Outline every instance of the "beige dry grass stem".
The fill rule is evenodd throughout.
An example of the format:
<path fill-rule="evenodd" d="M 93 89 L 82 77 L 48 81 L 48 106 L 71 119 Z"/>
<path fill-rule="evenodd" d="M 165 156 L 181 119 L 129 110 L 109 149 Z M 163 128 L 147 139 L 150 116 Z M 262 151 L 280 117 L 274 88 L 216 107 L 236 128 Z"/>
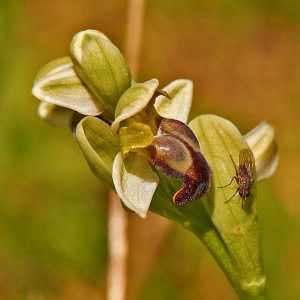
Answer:
<path fill-rule="evenodd" d="M 109 221 L 108 225 L 109 245 L 109 258 L 108 275 L 107 298 L 109 300 L 123 300 L 126 298 L 127 282 L 127 271 L 128 249 L 128 236 L 127 231 L 128 217 L 121 205 L 117 195 L 111 191 L 109 193 Z M 124 45 L 124 53 L 131 70 L 133 78 L 137 78 L 138 77 L 143 31 L 143 23 L 146 6 L 146 0 L 129 0 L 128 4 L 127 21 Z"/>

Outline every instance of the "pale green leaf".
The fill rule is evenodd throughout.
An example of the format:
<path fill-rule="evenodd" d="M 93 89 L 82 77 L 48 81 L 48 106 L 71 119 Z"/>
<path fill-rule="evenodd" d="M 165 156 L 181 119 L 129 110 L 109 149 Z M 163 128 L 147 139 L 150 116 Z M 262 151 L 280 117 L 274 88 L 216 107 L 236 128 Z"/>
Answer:
<path fill-rule="evenodd" d="M 131 75 L 130 70 L 123 56 L 117 47 L 101 32 L 94 30 L 88 30 L 77 33 L 73 38 L 70 48 L 70 52 L 76 72 L 83 81 L 93 92 L 98 98 L 106 109 L 106 113 L 113 117 L 115 107 L 120 97 L 126 89 L 130 87 L 131 81 Z"/>
<path fill-rule="evenodd" d="M 265 122 L 261 122 L 261 123 L 245 135 L 244 136 L 245 139 L 253 153 L 255 158 L 255 162 L 257 174 L 257 179 L 260 180 L 267 178 L 273 175 L 278 165 L 279 157 L 277 145 L 275 139 L 275 135 L 274 128 Z"/>
<path fill-rule="evenodd" d="M 181 121 L 185 123 L 187 122 L 192 102 L 193 90 L 193 84 L 191 80 L 183 79 L 178 79 L 171 83 L 162 89 L 167 92 L 171 99 L 163 95 L 157 96 L 155 103 L 155 107 L 157 111 L 162 117 L 175 119 Z"/>
<path fill-rule="evenodd" d="M 143 83 L 138 83 L 133 86 L 126 91 L 121 97 L 117 105 L 115 113 L 115 119 L 112 124 L 112 128 L 115 132 L 118 130 L 120 122 L 128 118 L 129 118 L 138 113 L 147 106 L 154 94 L 157 88 L 159 83 L 157 79 L 152 79 Z"/>
<path fill-rule="evenodd" d="M 44 66 L 38 73 L 36 77 L 32 92 L 33 95 L 40 100 L 76 111 L 85 115 L 97 115 L 103 112 L 103 107 L 101 104 L 86 86 L 81 81 L 75 73 L 71 60 L 67 56 L 53 61 Z"/>
<path fill-rule="evenodd" d="M 263 272 L 261 258 L 261 250 L 259 239 L 255 184 L 251 190 L 252 197 L 248 197 L 245 202 L 244 208 L 241 207 L 241 199 L 238 192 L 230 202 L 225 203 L 236 191 L 238 187 L 235 181 L 229 186 L 224 188 L 218 188 L 227 185 L 236 174 L 235 168 L 230 158 L 231 155 L 236 164 L 239 165 L 239 153 L 241 149 L 248 147 L 243 137 L 236 127 L 230 121 L 214 115 L 202 115 L 191 121 L 189 125 L 199 141 L 203 153 L 210 165 L 213 171 L 213 180 L 212 185 L 208 194 L 208 201 L 204 204 L 221 236 L 228 250 L 230 256 L 239 274 L 239 279 L 241 287 L 244 293 L 252 296 L 265 294 L 265 276 Z"/>
<path fill-rule="evenodd" d="M 116 155 L 119 151 L 119 144 L 117 135 L 113 133 L 109 125 L 103 121 L 95 117 L 88 116 L 83 119 L 77 126 L 76 133 L 76 137 L 82 151 L 86 159 L 95 175 L 102 181 L 112 186 L 112 168 L 114 159 Z"/>
<path fill-rule="evenodd" d="M 126 207 L 137 213 L 140 217 L 145 218 L 147 213 L 154 193 L 158 185 L 159 180 L 146 159 L 134 153 L 130 153 L 124 160 L 120 152 L 114 160 L 113 169 L 113 180 L 117 193 Z"/>

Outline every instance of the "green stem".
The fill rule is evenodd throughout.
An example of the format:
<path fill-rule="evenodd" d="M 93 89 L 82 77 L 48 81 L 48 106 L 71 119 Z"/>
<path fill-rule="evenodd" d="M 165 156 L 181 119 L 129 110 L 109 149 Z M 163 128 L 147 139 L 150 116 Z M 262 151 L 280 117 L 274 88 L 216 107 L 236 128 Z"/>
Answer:
<path fill-rule="evenodd" d="M 233 266 L 225 246 L 219 234 L 205 210 L 201 202 L 197 202 L 189 206 L 179 208 L 172 203 L 171 199 L 175 189 L 168 179 L 163 176 L 160 176 L 160 183 L 164 188 L 159 187 L 151 204 L 151 211 L 176 222 L 182 225 L 186 229 L 194 233 L 205 245 L 222 269 L 238 295 L 242 295 L 237 273 Z"/>
<path fill-rule="evenodd" d="M 202 199 L 184 207 L 179 207 L 174 205 L 171 200 L 174 193 L 178 188 L 177 184 L 160 175 L 160 185 L 151 204 L 151 211 L 169 219 L 173 220 L 192 232 L 203 242 L 218 264 L 221 268 L 241 300 L 268 300 L 264 279 L 260 281 L 253 280 L 251 283 L 244 284 L 243 276 L 239 272 L 237 267 L 234 263 L 232 258 L 219 232 L 213 223 L 203 204 L 203 199 Z"/>
<path fill-rule="evenodd" d="M 225 248 L 222 240 L 216 230 L 212 229 L 204 233 L 200 225 L 193 222 L 188 229 L 192 232 L 203 242 L 209 251 L 223 271 L 229 281 L 236 292 L 241 298 L 243 292 L 241 291 L 237 273 L 232 264 L 232 262 Z"/>
<path fill-rule="evenodd" d="M 196 223 L 192 223 L 188 229 L 194 233 L 205 245 L 223 271 L 226 276 L 234 289 L 239 296 L 243 300 L 265 300 L 269 299 L 263 282 L 260 289 L 256 286 L 250 287 L 243 287 L 241 280 L 238 275 L 238 273 L 232 264 L 232 261 L 229 256 L 219 235 L 213 229 L 203 234 L 203 228 Z"/>

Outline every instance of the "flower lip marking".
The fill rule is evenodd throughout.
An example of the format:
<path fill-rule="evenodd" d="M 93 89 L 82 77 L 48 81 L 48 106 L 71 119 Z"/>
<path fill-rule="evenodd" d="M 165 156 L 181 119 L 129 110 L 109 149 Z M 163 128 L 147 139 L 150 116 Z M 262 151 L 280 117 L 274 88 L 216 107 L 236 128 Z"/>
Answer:
<path fill-rule="evenodd" d="M 234 178 L 238 185 L 237 191 L 233 194 L 231 198 L 223 203 L 228 203 L 238 192 L 242 200 L 242 209 L 244 206 L 244 201 L 250 196 L 252 196 L 250 191 L 253 184 L 256 178 L 255 158 L 251 150 L 243 147 L 239 154 L 239 163 L 238 168 L 230 154 L 230 157 L 235 167 L 236 175 L 232 177 L 231 181 L 226 185 L 218 188 L 223 188 L 229 186 L 233 182 Z"/>
<path fill-rule="evenodd" d="M 191 129 L 187 125 L 180 121 L 173 119 L 169 119 L 163 118 L 159 126 L 158 132 L 153 141 L 152 145 L 151 162 L 157 169 L 168 176 L 182 180 L 183 184 L 180 190 L 176 192 L 173 198 L 173 202 L 177 205 L 185 205 L 205 195 L 209 188 L 211 179 L 211 170 L 206 160 L 200 150 L 198 141 Z"/>

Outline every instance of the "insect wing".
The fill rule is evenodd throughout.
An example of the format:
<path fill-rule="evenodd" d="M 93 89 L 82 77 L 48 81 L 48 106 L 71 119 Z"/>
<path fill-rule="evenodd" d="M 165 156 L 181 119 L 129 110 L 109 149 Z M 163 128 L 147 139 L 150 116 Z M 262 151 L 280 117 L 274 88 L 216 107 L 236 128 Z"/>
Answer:
<path fill-rule="evenodd" d="M 254 156 L 251 150 L 246 148 L 245 148 L 240 151 L 239 160 L 239 165 L 242 166 L 246 166 L 248 173 L 253 179 L 256 179 L 256 175 L 255 160 Z"/>

